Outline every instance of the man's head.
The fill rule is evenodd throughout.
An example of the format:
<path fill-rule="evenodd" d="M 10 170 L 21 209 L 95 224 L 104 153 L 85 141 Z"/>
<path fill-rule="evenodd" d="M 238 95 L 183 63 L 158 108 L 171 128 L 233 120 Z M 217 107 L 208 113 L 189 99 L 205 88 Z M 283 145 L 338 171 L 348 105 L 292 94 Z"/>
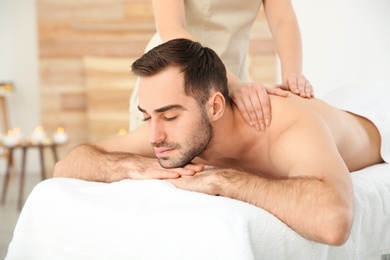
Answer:
<path fill-rule="evenodd" d="M 226 69 L 222 61 L 214 51 L 207 47 L 203 47 L 200 43 L 185 39 L 174 39 L 158 46 L 146 53 L 132 64 L 132 70 L 137 76 L 144 77 L 148 77 L 153 76 L 170 67 L 178 68 L 184 74 L 184 90 L 187 96 L 191 96 L 197 100 L 200 105 L 204 105 L 208 99 L 211 91 L 216 91 L 221 93 L 224 97 L 229 106 L 232 102 L 229 96 L 227 84 Z"/>
<path fill-rule="evenodd" d="M 139 108 L 148 124 L 149 128 L 149 139 L 162 166 L 168 168 L 184 166 L 210 147 L 213 135 L 212 121 L 217 120 L 223 113 L 226 103 L 231 107 L 231 101 L 228 95 L 226 70 L 221 60 L 211 49 L 203 47 L 198 43 L 184 39 L 175 39 L 154 48 L 133 63 L 132 69 L 135 74 L 141 77 L 139 88 Z"/>

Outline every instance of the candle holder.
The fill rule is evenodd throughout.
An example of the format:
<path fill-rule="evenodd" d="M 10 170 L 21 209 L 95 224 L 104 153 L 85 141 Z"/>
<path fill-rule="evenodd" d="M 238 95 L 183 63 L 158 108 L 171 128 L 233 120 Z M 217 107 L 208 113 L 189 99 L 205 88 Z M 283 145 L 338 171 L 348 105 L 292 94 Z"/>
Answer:
<path fill-rule="evenodd" d="M 38 143 L 43 143 L 46 137 L 46 133 L 43 128 L 42 126 L 37 126 L 34 131 L 32 135 L 31 136 L 31 142 L 35 144 Z"/>
<path fill-rule="evenodd" d="M 67 142 L 68 140 L 68 136 L 63 127 L 58 127 L 56 132 L 53 134 L 52 138 L 54 143 L 58 144 L 62 144 Z"/>
<path fill-rule="evenodd" d="M 20 129 L 20 128 L 15 127 L 17 128 L 11 129 L 10 128 L 4 136 L 3 134 L 2 141 L 3 145 L 8 147 L 12 147 L 17 145 L 21 143 L 23 139 L 23 136 Z"/>
<path fill-rule="evenodd" d="M 5 135 L 4 134 L 3 140 L 3 144 L 8 147 L 12 147 L 18 144 L 18 141 L 17 137 L 14 133 L 14 131 L 10 129 L 10 131 L 9 129 Z"/>

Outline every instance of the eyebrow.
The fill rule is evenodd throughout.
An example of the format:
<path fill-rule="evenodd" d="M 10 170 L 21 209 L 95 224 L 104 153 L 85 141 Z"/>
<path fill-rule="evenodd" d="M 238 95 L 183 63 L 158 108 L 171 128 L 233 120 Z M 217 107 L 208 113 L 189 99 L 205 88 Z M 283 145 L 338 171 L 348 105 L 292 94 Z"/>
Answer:
<path fill-rule="evenodd" d="M 172 110 L 187 110 L 184 106 L 177 104 L 173 104 L 171 105 L 165 106 L 154 110 L 154 113 L 163 113 Z M 147 113 L 147 111 L 139 106 L 138 107 L 139 111 L 144 112 L 142 113 Z"/>

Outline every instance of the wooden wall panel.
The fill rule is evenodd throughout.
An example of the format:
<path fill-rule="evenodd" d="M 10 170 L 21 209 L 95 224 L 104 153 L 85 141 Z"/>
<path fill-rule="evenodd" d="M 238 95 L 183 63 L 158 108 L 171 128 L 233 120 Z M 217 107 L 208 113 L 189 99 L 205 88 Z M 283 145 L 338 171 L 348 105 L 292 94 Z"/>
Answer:
<path fill-rule="evenodd" d="M 131 73 L 130 66 L 135 59 L 106 57 L 86 56 L 83 60 L 85 83 L 87 94 L 87 116 L 88 138 L 88 142 L 94 142 L 116 134 L 121 129 L 128 129 L 129 125 L 129 98 L 132 92 L 132 87 L 134 86 L 136 79 L 135 75 Z"/>
<path fill-rule="evenodd" d="M 70 137 L 69 144 L 60 148 L 59 153 L 61 158 L 74 146 L 81 143 L 101 138 L 113 131 L 117 132 L 118 127 L 128 128 L 128 100 L 134 83 L 128 78 L 132 59 L 128 58 L 122 70 L 127 70 L 120 76 L 112 72 L 112 78 L 109 74 L 93 75 L 102 71 L 91 69 L 87 73 L 84 69 L 83 58 L 88 55 L 123 58 L 130 57 L 137 57 L 142 54 L 147 42 L 154 32 L 153 16 L 150 1 L 136 0 L 123 1 L 119 0 L 36 0 L 37 8 L 40 62 L 42 124 L 47 132 L 53 132 L 59 126 L 64 126 Z M 87 84 L 91 87 L 101 87 L 97 84 L 105 84 L 105 90 L 97 91 L 88 102 Z M 123 111 L 121 116 L 110 114 L 114 108 Z M 105 104 L 96 110 L 96 101 Z M 116 101 L 107 101 L 107 96 Z M 109 70 L 110 66 L 106 66 L 104 70 Z M 108 112 L 103 107 L 112 109 Z M 99 95 L 106 98 L 100 100 Z M 92 105 L 88 109 L 88 104 Z"/>
<path fill-rule="evenodd" d="M 142 54 L 147 43 L 155 31 L 151 0 L 36 0 L 37 10 L 40 60 L 42 123 L 47 132 L 53 131 L 59 126 L 64 126 L 70 137 L 70 143 L 59 150 L 60 158 L 72 147 L 79 143 L 98 140 L 115 133 L 121 128 L 128 128 L 128 104 L 132 89 L 135 83 L 135 78 L 130 71 L 130 66 L 133 60 Z M 268 85 L 274 85 L 276 76 L 275 69 L 275 53 L 272 39 L 262 9 L 251 33 L 250 54 L 250 71 L 252 79 Z"/>

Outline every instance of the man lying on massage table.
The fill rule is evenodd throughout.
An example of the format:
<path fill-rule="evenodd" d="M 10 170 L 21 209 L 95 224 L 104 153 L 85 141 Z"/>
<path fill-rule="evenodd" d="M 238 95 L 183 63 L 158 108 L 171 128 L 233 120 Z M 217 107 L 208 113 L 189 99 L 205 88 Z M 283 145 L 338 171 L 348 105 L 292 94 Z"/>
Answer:
<path fill-rule="evenodd" d="M 353 219 L 353 190 L 349 172 L 383 161 L 380 154 L 381 137 L 375 125 L 365 118 L 337 109 L 317 99 L 303 99 L 294 95 L 286 97 L 270 96 L 273 122 L 267 131 L 255 131 L 247 124 L 228 95 L 225 66 L 213 51 L 189 40 L 176 39 L 157 46 L 132 64 L 132 71 L 141 77 L 139 92 L 139 108 L 143 113 L 146 124 L 131 133 L 99 142 L 95 145 L 85 144 L 76 147 L 55 166 L 54 176 L 77 178 L 91 181 L 112 182 L 124 179 L 166 179 L 179 188 L 214 195 L 224 196 L 250 203 L 268 211 L 306 238 L 331 245 L 341 245 L 348 239 Z M 204 169 L 203 165 L 214 166 Z"/>

